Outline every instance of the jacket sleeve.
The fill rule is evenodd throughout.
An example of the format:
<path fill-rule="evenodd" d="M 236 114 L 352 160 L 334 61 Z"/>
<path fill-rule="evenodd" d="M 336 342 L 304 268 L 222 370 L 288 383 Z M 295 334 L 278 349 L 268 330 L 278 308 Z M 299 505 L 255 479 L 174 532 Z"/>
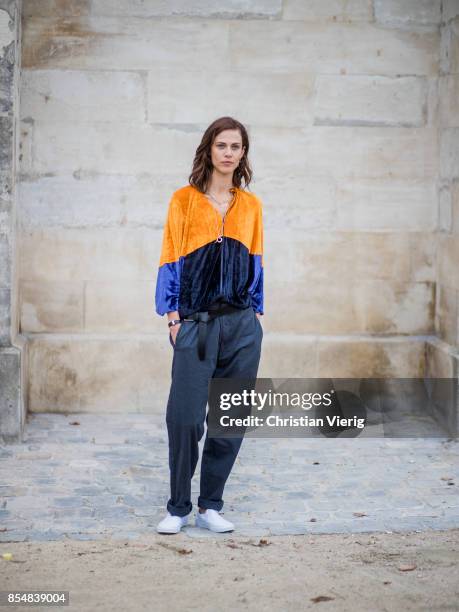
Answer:
<path fill-rule="evenodd" d="M 264 314 L 264 244 L 263 246 L 264 239 L 262 201 L 256 196 L 257 210 L 253 231 L 252 244 L 250 251 L 251 267 L 249 293 L 251 297 L 252 307 L 256 313 Z"/>
<path fill-rule="evenodd" d="M 181 272 L 181 255 L 180 250 L 182 242 L 184 223 L 183 216 L 179 202 L 172 196 L 169 204 L 166 222 L 164 227 L 162 245 L 157 276 L 155 296 L 156 312 L 161 316 L 168 312 L 178 311 L 179 305 L 180 282 Z"/>

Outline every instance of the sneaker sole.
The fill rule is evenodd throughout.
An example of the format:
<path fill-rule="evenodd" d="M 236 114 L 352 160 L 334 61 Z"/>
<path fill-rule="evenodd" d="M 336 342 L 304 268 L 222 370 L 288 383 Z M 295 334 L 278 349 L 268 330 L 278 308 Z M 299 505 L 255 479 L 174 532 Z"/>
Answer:
<path fill-rule="evenodd" d="M 171 530 L 161 529 L 163 530 L 156 529 L 156 532 L 162 534 L 175 534 L 180 532 L 182 528 L 187 526 L 189 524 L 185 523 L 187 524 L 182 525 L 178 531 L 176 530 Z"/>
<path fill-rule="evenodd" d="M 228 528 L 223 528 L 219 529 L 219 528 L 212 527 L 206 523 L 201 522 L 199 519 L 196 519 L 196 524 L 195 522 L 196 527 L 204 528 L 217 533 L 222 533 L 227 532 L 234 531 L 234 527 Z"/>

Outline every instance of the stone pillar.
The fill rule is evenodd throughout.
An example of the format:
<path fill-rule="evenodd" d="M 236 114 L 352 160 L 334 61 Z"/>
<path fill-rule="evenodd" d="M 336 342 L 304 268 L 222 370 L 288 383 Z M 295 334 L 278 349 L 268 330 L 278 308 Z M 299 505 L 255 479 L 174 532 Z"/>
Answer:
<path fill-rule="evenodd" d="M 24 421 L 25 421 L 23 339 L 17 334 L 17 277 L 15 264 L 16 260 L 16 204 L 17 200 L 16 179 L 18 151 L 20 54 L 21 26 L 21 0 L 0 0 L 0 441 L 4 443 L 21 441 Z"/>

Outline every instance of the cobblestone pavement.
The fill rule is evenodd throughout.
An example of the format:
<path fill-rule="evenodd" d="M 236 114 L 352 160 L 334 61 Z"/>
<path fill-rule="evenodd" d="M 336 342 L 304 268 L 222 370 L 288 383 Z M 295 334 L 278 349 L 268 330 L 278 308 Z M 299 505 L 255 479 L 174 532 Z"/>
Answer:
<path fill-rule="evenodd" d="M 223 515 L 236 524 L 236 534 L 253 536 L 317 533 L 398 532 L 429 529 L 442 530 L 459 526 L 459 442 L 445 438 L 366 439 L 282 438 L 245 438 L 225 489 Z M 0 542 L 72 539 L 93 540 L 110 537 L 134 539 L 155 531 L 156 524 L 165 515 L 169 489 L 167 430 L 163 417 L 143 414 L 42 414 L 28 415 L 24 443 L 0 448 Z M 189 525 L 181 531 L 191 537 L 232 537 L 232 533 L 216 534 L 193 526 L 199 487 L 200 460 L 192 484 L 193 511 Z M 201 454 L 204 436 L 199 444 Z"/>

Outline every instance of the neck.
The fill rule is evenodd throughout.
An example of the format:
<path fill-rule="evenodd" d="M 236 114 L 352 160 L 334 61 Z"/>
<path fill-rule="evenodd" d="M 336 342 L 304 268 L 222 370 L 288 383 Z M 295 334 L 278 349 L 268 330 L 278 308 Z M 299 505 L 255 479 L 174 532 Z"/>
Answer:
<path fill-rule="evenodd" d="M 232 175 L 222 174 L 214 169 L 209 183 L 207 189 L 208 192 L 211 192 L 217 196 L 220 195 L 226 195 L 231 188 L 233 188 Z"/>

